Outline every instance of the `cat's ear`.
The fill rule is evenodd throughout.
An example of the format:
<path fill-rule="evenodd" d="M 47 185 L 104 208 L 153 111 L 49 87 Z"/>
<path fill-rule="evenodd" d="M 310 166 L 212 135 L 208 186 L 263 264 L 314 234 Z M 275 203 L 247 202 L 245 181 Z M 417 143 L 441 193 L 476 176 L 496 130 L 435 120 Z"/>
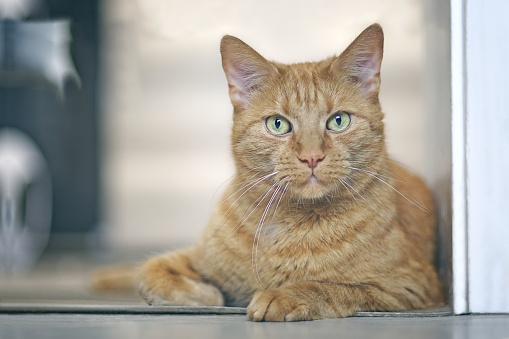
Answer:
<path fill-rule="evenodd" d="M 383 47 L 384 37 L 382 27 L 378 24 L 373 24 L 365 29 L 347 48 L 341 55 L 334 60 L 331 66 L 330 71 L 338 77 L 345 77 L 350 82 L 355 83 L 359 83 L 362 91 L 369 97 L 378 96 L 380 85 L 380 70 L 383 54 Z"/>
<path fill-rule="evenodd" d="M 238 109 L 242 110 L 247 108 L 250 99 L 252 95 L 260 86 L 265 79 L 271 75 L 275 75 L 279 72 L 275 66 L 264 58 L 249 46 L 239 39 L 229 35 L 223 37 L 220 48 L 223 68 L 228 82 L 230 99 L 236 110 Z"/>

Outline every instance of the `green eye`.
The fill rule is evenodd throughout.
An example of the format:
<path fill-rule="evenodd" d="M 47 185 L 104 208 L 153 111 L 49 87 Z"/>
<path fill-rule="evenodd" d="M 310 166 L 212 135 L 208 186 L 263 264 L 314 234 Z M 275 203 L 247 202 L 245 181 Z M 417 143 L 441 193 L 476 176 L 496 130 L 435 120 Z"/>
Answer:
<path fill-rule="evenodd" d="M 278 135 L 279 136 L 284 135 L 292 131 L 292 127 L 289 121 L 281 116 L 277 115 L 274 115 L 269 117 L 265 119 L 265 124 L 269 132 L 274 135 Z"/>
<path fill-rule="evenodd" d="M 330 116 L 326 123 L 326 127 L 329 131 L 334 132 L 341 132 L 345 130 L 349 127 L 351 120 L 351 115 L 348 113 L 340 111 L 339 111 Z"/>

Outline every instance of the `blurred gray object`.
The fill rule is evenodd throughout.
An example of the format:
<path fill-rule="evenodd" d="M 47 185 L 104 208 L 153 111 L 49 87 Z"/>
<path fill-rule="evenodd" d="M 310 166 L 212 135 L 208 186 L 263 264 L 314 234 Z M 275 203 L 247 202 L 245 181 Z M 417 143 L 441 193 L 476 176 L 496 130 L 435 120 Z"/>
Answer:
<path fill-rule="evenodd" d="M 23 18 L 27 16 L 37 8 L 40 4 L 40 0 L 0 0 L 0 19 L 10 18 L 11 19 L 18 19 Z"/>
<path fill-rule="evenodd" d="M 101 184 L 100 107 L 99 100 L 101 92 L 98 88 L 100 76 L 99 60 L 100 38 L 100 0 L 0 0 L 0 130 L 7 129 L 25 137 L 39 153 L 47 167 L 46 184 L 37 182 L 26 187 L 27 200 L 24 195 L 9 198 L 9 211 L 4 216 L 2 240 L 9 243 L 10 255 L 2 242 L 0 245 L 4 259 L 4 266 L 9 265 L 9 272 L 27 270 L 31 264 L 15 257 L 20 254 L 14 248 L 14 235 L 20 239 L 32 238 L 26 248 L 32 246 L 33 252 L 31 258 L 37 258 L 39 251 L 82 250 L 95 245 L 96 234 L 101 222 Z M 14 190 L 12 183 L 24 187 L 22 183 L 11 177 L 10 191 Z M 48 240 L 43 230 L 43 220 L 50 230 Z M 41 193 L 46 185 L 51 188 L 51 195 Z M 35 215 L 45 215 L 38 220 Z M 15 233 L 12 228 L 22 229 Z M 16 218 L 27 219 L 16 222 Z"/>
<path fill-rule="evenodd" d="M 28 135 L 15 128 L 0 128 L 0 274 L 14 274 L 28 271 L 32 268 L 47 245 L 50 233 L 53 199 L 52 194 L 51 177 L 47 162 L 39 148 Z M 69 20 L 58 20 L 34 22 L 26 22 L 10 20 L 0 20 L 0 86 L 27 86 L 42 81 L 48 83 L 63 99 L 65 79 L 71 79 L 80 86 L 80 80 L 71 58 L 69 47 L 71 39 Z M 3 110 L 10 109 L 8 104 Z"/>
<path fill-rule="evenodd" d="M 18 130 L 4 127 L 0 132 L 0 274 L 13 274 L 28 271 L 33 266 L 45 247 L 49 236 L 51 222 L 52 204 L 52 193 L 50 173 L 46 162 L 41 152 L 34 142 L 25 134 Z"/>
<path fill-rule="evenodd" d="M 0 86 L 19 85 L 28 81 L 32 81 L 42 78 L 55 87 L 59 95 L 63 98 L 64 81 L 69 78 L 75 81 L 80 86 L 80 80 L 70 56 L 69 47 L 71 39 L 69 20 L 58 20 L 35 22 L 28 22 L 8 20 L 0 20 Z"/>

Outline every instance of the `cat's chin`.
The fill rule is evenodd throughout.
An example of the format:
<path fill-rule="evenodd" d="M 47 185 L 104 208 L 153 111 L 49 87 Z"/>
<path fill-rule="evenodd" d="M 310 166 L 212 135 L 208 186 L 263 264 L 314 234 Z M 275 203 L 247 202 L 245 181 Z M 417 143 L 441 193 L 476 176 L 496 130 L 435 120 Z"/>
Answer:
<path fill-rule="evenodd" d="M 323 181 L 318 179 L 313 175 L 305 180 L 299 188 L 297 193 L 301 198 L 306 199 L 313 200 L 320 199 L 326 196 L 329 190 L 327 185 L 325 185 Z"/>

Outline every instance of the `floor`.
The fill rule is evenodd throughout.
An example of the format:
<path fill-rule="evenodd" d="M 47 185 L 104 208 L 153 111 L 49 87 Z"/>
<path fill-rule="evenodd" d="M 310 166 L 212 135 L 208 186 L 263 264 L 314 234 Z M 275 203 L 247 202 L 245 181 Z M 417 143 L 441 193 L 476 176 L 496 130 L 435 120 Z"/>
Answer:
<path fill-rule="evenodd" d="M 421 318 L 352 318 L 293 323 L 255 323 L 246 321 L 244 315 L 152 315 L 48 314 L 0 314 L 0 339 L 28 339 L 32 338 L 45 339 L 70 338 L 74 339 L 89 338 L 99 339 L 116 338 L 219 338 L 223 339 L 236 338 L 357 338 L 406 338 L 419 339 L 450 338 L 465 339 L 476 338 L 489 339 L 493 338 L 502 339 L 509 338 L 509 315 L 456 316 Z"/>

